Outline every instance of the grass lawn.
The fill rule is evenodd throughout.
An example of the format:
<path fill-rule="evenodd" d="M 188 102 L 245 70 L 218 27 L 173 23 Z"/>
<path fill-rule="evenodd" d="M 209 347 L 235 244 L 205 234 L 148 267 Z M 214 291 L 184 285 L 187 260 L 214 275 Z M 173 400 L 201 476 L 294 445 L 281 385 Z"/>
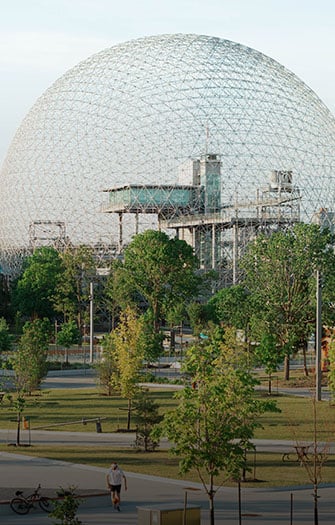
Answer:
<path fill-rule="evenodd" d="M 96 466 L 107 469 L 115 457 L 125 471 L 160 476 L 188 481 L 200 482 L 196 472 L 192 471 L 182 477 L 179 473 L 178 459 L 169 454 L 165 449 L 150 453 L 139 452 L 131 448 L 101 447 L 73 447 L 69 446 L 61 447 L 53 447 L 45 445 L 9 449 L 7 445 L 0 445 L 0 451 L 15 451 L 15 454 L 21 454 Z M 286 462 L 282 462 L 282 455 L 273 453 L 257 453 L 248 455 L 248 462 L 250 470 L 246 475 L 246 481 L 241 485 L 245 487 L 274 487 L 312 484 L 304 467 L 294 460 Z M 322 483 L 335 483 L 335 457 L 330 455 L 322 470 Z M 224 486 L 233 486 L 237 484 L 229 480 L 224 480 Z M 219 477 L 216 484 L 221 484 L 223 480 Z"/>
<path fill-rule="evenodd" d="M 93 421 L 82 424 L 84 420 L 100 417 L 102 421 L 102 428 L 104 432 L 113 432 L 126 428 L 127 412 L 127 401 L 118 397 L 108 397 L 102 394 L 99 389 L 89 388 L 91 389 L 58 389 L 42 390 L 36 395 L 26 398 L 26 406 L 24 415 L 29 417 L 31 429 L 40 429 L 76 431 L 95 431 L 95 422 Z M 292 396 L 273 395 L 281 413 L 267 413 L 262 416 L 261 421 L 263 427 L 256 431 L 255 438 L 264 439 L 313 440 L 313 398 L 303 398 Z M 328 401 L 317 402 L 318 440 L 334 439 L 335 433 L 335 406 Z M 8 399 L 4 398 L 0 406 L 0 429 L 11 429 L 16 428 L 15 414 Z M 173 397 L 174 391 L 154 389 L 150 392 L 160 407 L 162 413 L 174 407 L 176 402 Z M 258 396 L 268 397 L 265 392 L 257 392 Z"/>
<path fill-rule="evenodd" d="M 313 398 L 306 398 L 294 396 L 288 396 L 280 395 L 274 397 L 281 412 L 279 413 L 267 413 L 262 416 L 261 421 L 263 428 L 258 429 L 255 434 L 255 438 L 266 439 L 277 439 L 301 441 L 313 441 L 314 426 L 313 419 L 314 403 Z M 316 403 L 317 419 L 317 426 L 318 440 L 334 440 L 335 432 L 335 405 L 326 401 L 322 401 Z"/>
<path fill-rule="evenodd" d="M 114 432 L 126 428 L 127 414 L 127 401 L 117 396 L 111 397 L 102 394 L 99 389 L 89 388 L 91 389 L 61 389 L 41 390 L 38 394 L 26 398 L 26 407 L 23 415 L 30 418 L 30 429 L 45 429 L 61 431 L 95 431 L 95 421 L 87 421 L 85 425 L 83 421 L 99 417 L 104 432 Z M 8 399 L 4 399 L 0 406 L 0 428 L 6 429 L 16 428 L 15 414 Z M 160 405 L 162 413 L 174 406 L 173 392 L 156 390 L 152 394 L 155 400 Z"/>
<path fill-rule="evenodd" d="M 95 431 L 96 427 L 94 421 L 83 425 L 82 420 L 98 417 L 102 419 L 103 432 L 113 432 L 126 427 L 126 401 L 118 397 L 106 397 L 98 389 L 59 389 L 43 390 L 36 395 L 28 398 L 24 415 L 29 416 L 31 429 L 43 429 L 73 431 Z M 15 453 L 34 455 L 78 463 L 90 464 L 106 468 L 116 456 L 125 470 L 180 479 L 200 481 L 195 473 L 191 473 L 181 479 L 178 473 L 178 459 L 173 457 L 165 450 L 159 450 L 153 453 L 143 453 L 131 448 L 69 446 L 57 447 L 34 445 L 30 447 L 15 448 Z M 283 439 L 304 442 L 313 440 L 313 399 L 277 395 L 273 396 L 282 412 L 278 413 L 266 413 L 261 420 L 263 427 L 257 430 L 255 437 L 262 439 Z M 251 470 L 247 475 L 247 486 L 284 486 L 310 483 L 305 468 L 293 461 L 283 463 L 281 454 L 256 452 L 248 457 Z M 335 407 L 330 403 L 324 401 L 317 403 L 318 441 L 329 441 L 334 439 L 335 431 Z M 8 399 L 4 398 L 0 406 L 0 429 L 16 429 L 15 414 Z M 150 393 L 161 408 L 162 413 L 176 405 L 171 390 L 158 390 L 154 388 Z M 322 481 L 326 483 L 335 483 L 335 457 L 330 456 L 322 471 Z M 9 452 L 14 450 L 5 445 L 0 445 L 0 450 Z M 267 397 L 266 393 L 258 392 L 257 395 Z"/>

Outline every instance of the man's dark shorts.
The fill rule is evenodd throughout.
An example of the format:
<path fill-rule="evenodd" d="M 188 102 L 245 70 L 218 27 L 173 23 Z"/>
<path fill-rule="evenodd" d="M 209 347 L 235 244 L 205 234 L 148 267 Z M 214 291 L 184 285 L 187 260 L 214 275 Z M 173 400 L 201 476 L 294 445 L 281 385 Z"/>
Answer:
<path fill-rule="evenodd" d="M 112 491 L 118 493 L 116 494 L 120 494 L 121 490 L 121 484 L 117 485 L 111 485 L 111 489 Z"/>

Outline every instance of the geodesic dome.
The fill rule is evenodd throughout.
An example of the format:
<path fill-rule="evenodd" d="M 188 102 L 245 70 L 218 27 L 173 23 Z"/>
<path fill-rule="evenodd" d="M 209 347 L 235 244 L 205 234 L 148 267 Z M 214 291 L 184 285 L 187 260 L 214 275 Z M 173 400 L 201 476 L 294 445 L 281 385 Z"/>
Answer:
<path fill-rule="evenodd" d="M 223 209 L 237 198 L 247 200 L 268 183 L 270 173 L 274 170 L 289 170 L 300 193 L 302 214 L 307 221 L 319 208 L 334 210 L 334 185 L 335 121 L 330 112 L 310 88 L 277 62 L 257 51 L 233 42 L 208 36 L 178 34 L 149 37 L 114 46 L 90 57 L 63 75 L 40 97 L 24 119 L 13 140 L 2 168 L 0 190 L 2 209 L 0 227 L 0 246 L 3 269 L 13 266 L 13 254 L 23 253 L 30 245 L 32 224 L 63 228 L 72 243 L 113 243 L 117 235 L 117 216 L 102 214 L 103 190 L 124 184 L 150 184 L 175 183 L 185 162 L 210 151 L 222 156 L 221 204 Z"/>

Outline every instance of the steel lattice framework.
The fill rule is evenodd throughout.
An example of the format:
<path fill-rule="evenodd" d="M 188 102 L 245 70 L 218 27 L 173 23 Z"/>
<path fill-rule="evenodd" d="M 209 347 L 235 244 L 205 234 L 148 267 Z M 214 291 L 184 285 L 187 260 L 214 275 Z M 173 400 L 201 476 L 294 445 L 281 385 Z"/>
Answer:
<path fill-rule="evenodd" d="M 20 258 L 31 249 L 29 233 L 44 224 L 54 232 L 63 232 L 61 242 L 93 244 L 116 250 L 118 239 L 118 215 L 102 213 L 103 193 L 106 189 L 124 185 L 189 185 L 193 182 L 184 165 L 210 152 L 219 155 L 221 160 L 220 199 L 220 210 L 232 209 L 231 217 L 240 215 L 267 191 L 273 170 L 292 174 L 292 189 L 299 198 L 299 212 L 301 220 L 310 220 L 319 209 L 327 210 L 328 218 L 334 210 L 335 182 L 334 175 L 335 121 L 333 116 L 312 90 L 291 72 L 264 54 L 236 43 L 214 37 L 176 34 L 144 38 L 118 45 L 94 55 L 67 72 L 40 97 L 24 119 L 13 140 L 1 171 L 0 188 L 1 201 L 0 246 L 3 272 L 12 273 L 19 264 Z M 140 220 L 142 228 L 148 225 L 154 216 L 142 214 Z M 131 215 L 126 229 L 128 237 L 134 232 Z M 257 205 L 253 212 L 245 213 L 245 218 L 258 215 Z M 242 237 L 248 240 L 251 234 L 245 228 Z M 179 228 L 179 221 L 164 225 Z"/>

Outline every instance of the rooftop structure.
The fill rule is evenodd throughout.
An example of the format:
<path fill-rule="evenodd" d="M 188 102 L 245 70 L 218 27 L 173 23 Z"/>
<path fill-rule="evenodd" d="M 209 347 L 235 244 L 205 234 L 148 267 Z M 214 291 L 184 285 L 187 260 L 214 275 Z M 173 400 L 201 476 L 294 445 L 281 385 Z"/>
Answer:
<path fill-rule="evenodd" d="M 189 186 L 180 184 L 172 185 L 128 185 L 105 190 L 108 195 L 108 201 L 102 210 L 106 213 L 118 213 L 119 219 L 118 251 L 122 252 L 123 242 L 124 217 L 135 213 L 135 235 L 138 231 L 139 215 L 144 214 L 157 214 L 159 228 L 175 230 L 178 237 L 183 239 L 193 247 L 203 270 L 219 269 L 225 284 L 236 283 L 238 278 L 238 256 L 245 251 L 247 243 L 261 231 L 268 232 L 289 227 L 300 221 L 300 189 L 293 187 L 293 172 L 273 171 L 268 186 L 257 193 L 257 198 L 253 201 L 240 202 L 236 201 L 232 204 L 223 206 L 221 200 L 222 177 L 220 156 L 215 154 L 206 154 L 192 162 L 193 184 Z"/>

